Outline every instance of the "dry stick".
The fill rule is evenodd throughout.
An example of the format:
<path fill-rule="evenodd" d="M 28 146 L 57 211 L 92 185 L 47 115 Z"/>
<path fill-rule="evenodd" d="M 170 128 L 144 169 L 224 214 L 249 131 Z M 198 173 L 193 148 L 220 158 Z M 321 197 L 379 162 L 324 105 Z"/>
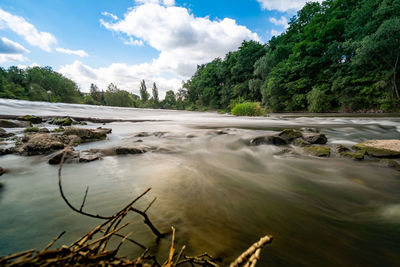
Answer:
<path fill-rule="evenodd" d="M 262 248 L 263 247 L 267 244 L 272 242 L 272 236 L 267 236 L 269 235 L 262 237 L 259 241 L 255 243 L 238 257 L 235 261 L 230 264 L 230 267 L 238 267 L 246 262 L 248 258 L 255 254 L 257 250 Z"/>
<path fill-rule="evenodd" d="M 256 266 L 258 260 L 260 259 L 260 255 L 262 248 L 258 248 L 260 249 L 257 249 L 255 253 L 251 256 L 249 260 L 245 265 L 244 267 L 255 267 L 255 264 Z"/>
<path fill-rule="evenodd" d="M 174 245 L 175 239 L 175 229 L 172 225 L 171 230 L 172 228 L 172 237 L 170 249 L 169 253 L 169 257 L 166 264 L 165 264 L 162 266 L 168 267 L 172 267 L 173 262 L 173 258 L 175 251 Z"/>
<path fill-rule="evenodd" d="M 173 265 L 173 267 L 177 266 L 177 262 L 178 263 L 180 259 L 183 254 L 184 251 L 186 247 L 187 246 L 183 245 L 179 253 L 178 254 L 176 261 Z"/>
<path fill-rule="evenodd" d="M 80 210 L 81 212 L 83 208 L 85 203 L 89 188 L 90 187 L 87 187 L 85 193 L 82 204 L 81 205 Z"/>
<path fill-rule="evenodd" d="M 25 252 L 20 252 L 13 254 L 10 255 L 5 257 L 1 257 L 0 259 L 0 263 L 3 262 L 13 259 L 23 256 L 27 254 L 35 252 L 35 250 L 31 249 L 32 250 L 23 251 Z"/>
<path fill-rule="evenodd" d="M 127 240 L 143 249 L 148 249 L 145 246 L 134 240 L 130 238 L 126 238 L 126 240 Z M 125 238 L 127 236 L 120 235 L 122 234 L 114 233 L 113 235 L 121 238 Z M 105 233 L 105 231 L 103 230 L 100 231 L 103 233 Z"/>
<path fill-rule="evenodd" d="M 121 246 L 127 239 L 131 234 L 132 236 L 132 232 L 128 233 L 127 235 L 123 236 L 123 238 L 115 250 L 115 252 L 116 254 L 119 250 Z"/>
<path fill-rule="evenodd" d="M 66 233 L 66 231 L 63 231 L 63 232 L 59 234 L 56 238 L 49 243 L 43 250 L 44 251 L 48 250 L 52 245 Z"/>
<path fill-rule="evenodd" d="M 102 216 L 100 215 L 96 215 L 84 212 L 80 210 L 79 210 L 72 205 L 65 196 L 63 191 L 61 179 L 62 175 L 62 168 L 64 163 L 67 150 L 64 150 L 63 156 L 62 156 L 58 171 L 58 180 L 59 188 L 61 195 L 63 199 L 70 208 L 75 211 L 83 215 L 84 215 L 95 218 L 104 219 L 112 219 L 113 217 Z"/>

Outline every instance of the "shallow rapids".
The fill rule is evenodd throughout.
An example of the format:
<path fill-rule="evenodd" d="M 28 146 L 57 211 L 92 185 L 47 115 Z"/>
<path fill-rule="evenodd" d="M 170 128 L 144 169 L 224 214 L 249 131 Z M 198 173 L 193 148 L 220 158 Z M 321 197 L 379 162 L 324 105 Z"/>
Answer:
<path fill-rule="evenodd" d="M 137 204 L 143 209 L 155 196 L 157 200 L 148 213 L 156 226 L 165 232 L 172 224 L 177 230 L 178 248 L 185 243 L 190 254 L 200 254 L 205 251 L 228 262 L 265 234 L 273 235 L 275 240 L 262 251 L 259 266 L 399 266 L 400 259 L 400 172 L 381 166 L 376 162 L 359 162 L 341 158 L 317 158 L 308 156 L 278 155 L 281 148 L 267 145 L 249 147 L 245 141 L 252 137 L 275 133 L 286 128 L 316 127 L 328 137 L 328 144 L 342 144 L 348 146 L 370 139 L 400 139 L 400 118 L 395 116 L 373 116 L 346 117 L 335 115 L 322 117 L 278 114 L 263 118 L 241 118 L 213 113 L 158 110 L 150 110 L 19 101 L 0 99 L 0 115 L 24 115 L 93 117 L 98 118 L 152 120 L 145 122 L 116 122 L 103 124 L 87 123 L 90 128 L 102 126 L 113 129 L 107 140 L 79 145 L 76 149 L 105 148 L 123 144 L 131 144 L 141 140 L 143 145 L 156 146 L 159 150 L 140 155 L 110 156 L 95 162 L 65 164 L 63 174 L 64 190 L 71 202 L 79 207 L 87 185 L 90 189 L 84 210 L 109 215 L 118 210 L 148 187 L 152 187 L 151 193 Z M 57 167 L 47 164 L 48 156 L 25 157 L 14 155 L 0 156 L 0 166 L 9 170 L 0 180 L 5 185 L 0 191 L 0 256 L 32 248 L 40 249 L 65 229 L 66 234 L 56 245 L 69 244 L 101 222 L 97 219 L 88 218 L 71 211 L 61 198 L 57 185 Z M 133 232 L 132 238 L 148 247 L 163 260 L 169 245 L 169 239 L 157 242 L 140 217 L 132 216 L 132 223 L 125 232 Z M 126 242 L 120 254 L 132 258 L 143 252 L 139 248 Z M 135 137 L 139 132 L 166 132 L 161 136 Z M 225 130 L 228 134 L 216 134 L 215 130 Z"/>

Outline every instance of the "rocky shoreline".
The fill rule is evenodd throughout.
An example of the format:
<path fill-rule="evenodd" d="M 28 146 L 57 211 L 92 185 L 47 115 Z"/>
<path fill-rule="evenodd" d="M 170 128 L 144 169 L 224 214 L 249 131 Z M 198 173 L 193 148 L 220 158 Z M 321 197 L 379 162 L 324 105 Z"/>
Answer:
<path fill-rule="evenodd" d="M 40 117 L 29 115 L 24 116 L 1 116 L 0 123 L 0 155 L 15 154 L 23 156 L 48 155 L 48 164 L 59 164 L 65 151 L 66 153 L 66 162 L 77 162 L 84 163 L 101 159 L 106 156 L 111 156 L 133 154 L 141 154 L 152 151 L 164 151 L 159 147 L 143 144 L 143 140 L 139 139 L 130 144 L 117 146 L 109 148 L 93 148 L 79 151 L 73 148 L 83 143 L 105 140 L 113 129 L 98 127 L 94 129 L 83 127 L 88 124 L 83 118 L 65 117 Z M 337 144 L 333 145 L 329 144 L 326 135 L 313 128 L 302 128 L 300 129 L 284 129 L 279 134 L 254 137 L 245 142 L 249 146 L 272 145 L 282 147 L 281 151 L 275 154 L 279 156 L 307 156 L 323 158 L 342 158 L 359 161 L 372 162 L 378 162 L 382 165 L 400 171 L 400 140 L 369 140 L 350 147 Z M 165 136 L 166 132 L 142 132 L 135 135 L 135 137 L 145 138 L 151 136 L 161 138 Z M 208 131 L 207 135 L 216 135 L 233 134 L 228 129 Z M 119 121 L 120 120 L 87 119 L 88 122 L 103 123 Z M 14 128 L 23 129 L 23 131 L 13 132 L 8 130 Z M 0 170 L 0 176 L 7 171 L 3 166 Z M 187 138 L 197 137 L 188 134 Z M 128 120 L 132 122 L 139 122 L 139 120 Z"/>

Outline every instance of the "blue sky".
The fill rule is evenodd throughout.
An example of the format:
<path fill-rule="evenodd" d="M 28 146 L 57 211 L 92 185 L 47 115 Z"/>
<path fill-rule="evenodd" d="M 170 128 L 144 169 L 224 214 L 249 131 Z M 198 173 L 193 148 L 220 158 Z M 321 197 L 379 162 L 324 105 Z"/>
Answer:
<path fill-rule="evenodd" d="M 140 80 L 145 79 L 147 83 L 157 82 L 162 95 L 169 89 L 176 90 L 180 88 L 182 80 L 187 80 L 194 72 L 198 64 L 206 63 L 216 57 L 222 57 L 229 51 L 235 50 L 243 40 L 256 40 L 265 44 L 271 37 L 284 31 L 288 21 L 307 1 L 299 0 L 186 0 L 121 0 L 115 1 L 101 0 L 3 0 L 0 3 L 0 66 L 6 68 L 12 65 L 23 67 L 36 66 L 50 66 L 76 82 L 82 91 L 88 91 L 90 83 L 95 83 L 104 90 L 110 82 L 115 83 L 119 88 L 134 92 L 138 91 Z"/>

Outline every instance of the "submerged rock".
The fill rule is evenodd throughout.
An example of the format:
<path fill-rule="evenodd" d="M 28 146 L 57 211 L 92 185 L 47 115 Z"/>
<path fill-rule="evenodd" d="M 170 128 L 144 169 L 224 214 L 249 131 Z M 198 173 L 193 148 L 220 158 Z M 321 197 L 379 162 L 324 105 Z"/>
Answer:
<path fill-rule="evenodd" d="M 362 151 L 365 151 L 366 154 L 373 157 L 384 158 L 400 158 L 400 140 L 370 140 L 353 146 L 354 149 Z"/>
<path fill-rule="evenodd" d="M 102 153 L 96 152 L 89 150 L 85 151 L 81 151 L 79 154 L 79 162 L 91 162 L 97 160 L 102 159 Z"/>
<path fill-rule="evenodd" d="M 277 135 L 272 135 L 274 136 L 262 136 L 254 138 L 250 140 L 250 145 L 254 145 L 254 146 L 266 144 L 279 145 L 285 145 L 289 144 L 288 140 L 285 139 Z"/>
<path fill-rule="evenodd" d="M 106 138 L 107 134 L 111 132 L 111 129 L 106 128 L 94 129 L 81 128 L 73 127 L 67 127 L 64 132 L 63 135 L 74 135 L 78 137 L 83 141 L 81 142 L 88 142 L 100 140 L 104 140 Z"/>
<path fill-rule="evenodd" d="M 326 144 L 328 140 L 326 136 L 323 134 L 318 133 L 314 133 L 308 132 L 310 133 L 303 133 L 303 137 L 302 137 L 305 141 L 310 143 L 313 144 Z"/>
<path fill-rule="evenodd" d="M 3 155 L 12 154 L 14 152 L 14 148 L 0 148 L 0 156 Z"/>
<path fill-rule="evenodd" d="M 135 135 L 135 137 L 148 137 L 152 136 L 161 137 L 165 135 L 166 133 L 167 132 L 163 132 L 159 131 L 160 132 L 152 132 L 154 133 L 148 132 L 141 132 Z"/>
<path fill-rule="evenodd" d="M 380 162 L 381 165 L 387 167 L 392 168 L 398 171 L 400 171 L 400 163 L 397 162 L 397 161 L 390 159 L 381 159 Z"/>
<path fill-rule="evenodd" d="M 345 152 L 349 152 L 350 150 L 350 149 L 340 144 L 336 144 L 332 146 L 332 150 L 334 153 L 338 153 L 339 154 Z"/>
<path fill-rule="evenodd" d="M 301 138 L 296 138 L 296 139 L 292 141 L 292 143 L 293 145 L 303 147 L 311 145 L 310 143 Z"/>
<path fill-rule="evenodd" d="M 299 130 L 295 129 L 286 129 L 279 133 L 278 135 L 283 138 L 289 141 L 291 141 L 297 138 L 303 137 L 301 136 L 303 135 Z"/>
<path fill-rule="evenodd" d="M 223 135 L 230 134 L 226 131 L 222 130 L 211 130 L 213 131 L 208 131 L 207 134 L 210 135 Z"/>
<path fill-rule="evenodd" d="M 78 153 L 71 147 L 68 147 L 64 149 L 58 152 L 57 152 L 49 158 L 48 163 L 53 165 L 55 164 L 59 164 L 65 152 L 66 152 L 65 157 L 65 162 L 69 161 L 74 158 L 78 157 Z"/>
<path fill-rule="evenodd" d="M 315 145 L 311 145 L 304 148 L 305 151 L 310 154 L 314 156 L 321 157 L 329 157 L 331 152 L 330 148 L 322 146 Z"/>
<path fill-rule="evenodd" d="M 7 138 L 15 135 L 13 134 L 15 133 L 9 133 L 2 128 L 0 128 L 0 138 Z"/>
<path fill-rule="evenodd" d="M 34 132 L 38 132 L 41 130 L 37 127 L 29 127 L 25 129 L 24 132 L 29 133 Z"/>
<path fill-rule="evenodd" d="M 50 133 L 50 130 L 47 128 L 41 128 L 40 127 L 39 132 L 44 133 Z"/>
<path fill-rule="evenodd" d="M 356 152 L 342 152 L 338 153 L 343 157 L 348 158 L 355 160 L 363 160 L 365 155 L 365 152 L 363 151 L 360 151 Z"/>
<path fill-rule="evenodd" d="M 32 124 L 28 121 L 26 121 L 10 120 L 0 119 L 0 127 L 7 128 L 24 128 L 32 126 L 30 125 Z"/>
<path fill-rule="evenodd" d="M 127 146 L 123 146 L 117 147 L 115 148 L 115 152 L 117 155 L 134 154 L 140 154 L 145 153 L 151 150 L 151 147 L 143 145 L 131 145 Z"/>
<path fill-rule="evenodd" d="M 37 124 L 42 123 L 42 118 L 32 115 L 23 115 L 25 116 L 21 116 L 17 117 L 18 120 L 27 121 L 32 122 L 30 123 Z"/>
<path fill-rule="evenodd" d="M 0 168 L 0 176 L 2 176 L 5 172 L 5 171 L 1 166 Z"/>
<path fill-rule="evenodd" d="M 25 136 L 23 140 L 26 142 L 21 144 L 16 148 L 16 152 L 20 154 L 31 155 L 48 154 L 54 151 L 65 148 L 65 144 L 57 137 L 53 135 L 47 134 L 38 133 L 29 136 Z"/>

